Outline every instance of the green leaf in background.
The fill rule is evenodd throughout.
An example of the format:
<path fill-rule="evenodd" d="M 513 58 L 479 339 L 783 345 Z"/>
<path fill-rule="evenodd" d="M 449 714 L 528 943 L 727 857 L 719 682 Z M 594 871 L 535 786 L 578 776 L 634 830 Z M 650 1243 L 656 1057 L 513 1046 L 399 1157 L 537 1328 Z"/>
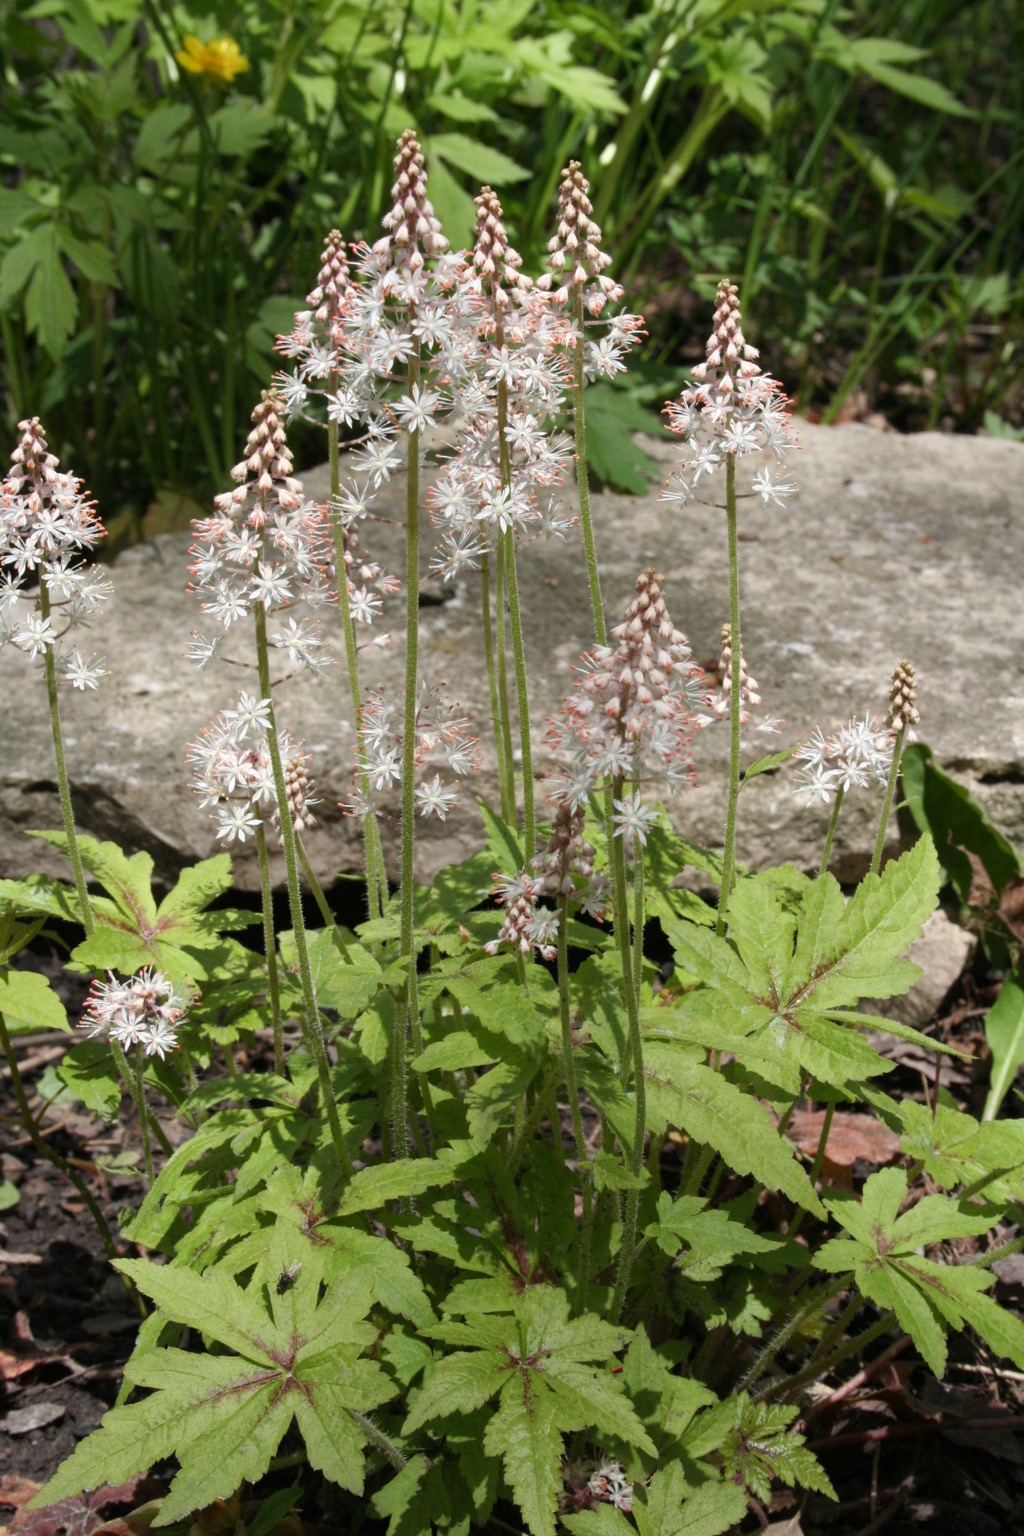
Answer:
<path fill-rule="evenodd" d="M 992 1064 L 990 1086 L 983 1113 L 983 1119 L 987 1121 L 994 1119 L 1024 1060 L 1024 965 L 1018 965 L 1005 980 L 997 1000 L 987 1012 L 984 1023 L 986 1038 L 992 1052 Z"/>
<path fill-rule="evenodd" d="M 530 172 L 502 152 L 486 146 L 458 132 L 431 135 L 428 148 L 432 155 L 470 176 L 475 183 L 500 187 L 529 178 Z"/>
<path fill-rule="evenodd" d="M 632 433 L 661 434 L 661 424 L 657 416 L 639 403 L 629 392 L 606 383 L 598 382 L 588 387 L 584 396 L 587 427 L 587 462 L 592 477 L 604 487 L 636 495 L 646 495 L 652 479 L 661 473 L 661 465 L 633 440 Z"/>
<path fill-rule="evenodd" d="M 0 1184 L 0 1212 L 11 1209 L 17 1204 L 20 1197 L 17 1187 L 9 1181 L 3 1180 Z"/>
<path fill-rule="evenodd" d="M 55 1029 L 67 1033 L 71 1032 L 64 1006 L 45 976 L 35 972 L 19 970 L 0 971 L 0 1008 L 9 1032 L 13 1035 L 26 1034 L 45 1029 Z"/>
<path fill-rule="evenodd" d="M 912 744 L 904 750 L 901 767 L 906 804 L 918 827 L 932 835 L 940 862 L 962 905 L 968 904 L 973 878 L 968 852 L 979 858 L 998 896 L 1011 878 L 1024 874 L 1020 856 L 1006 837 L 995 827 L 967 789 L 939 768 L 930 749 L 924 744 Z"/>

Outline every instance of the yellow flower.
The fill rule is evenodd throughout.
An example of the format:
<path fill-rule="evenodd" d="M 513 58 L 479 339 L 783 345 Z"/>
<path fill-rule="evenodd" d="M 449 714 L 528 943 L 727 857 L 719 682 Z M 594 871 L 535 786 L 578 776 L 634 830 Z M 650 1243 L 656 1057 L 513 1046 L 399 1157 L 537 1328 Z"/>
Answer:
<path fill-rule="evenodd" d="M 249 62 L 241 53 L 236 41 L 229 38 L 219 38 L 205 44 L 193 35 L 185 35 L 183 48 L 176 51 L 175 58 L 182 67 L 193 73 L 212 75 L 228 84 L 238 74 L 249 69 Z"/>

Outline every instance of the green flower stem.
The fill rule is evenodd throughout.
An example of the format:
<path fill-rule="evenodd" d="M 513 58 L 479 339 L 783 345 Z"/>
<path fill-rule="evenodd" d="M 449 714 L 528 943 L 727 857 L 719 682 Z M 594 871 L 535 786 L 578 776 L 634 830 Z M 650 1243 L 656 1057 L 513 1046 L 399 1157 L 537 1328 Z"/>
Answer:
<path fill-rule="evenodd" d="M 308 886 L 320 914 L 346 964 L 354 963 L 350 952 L 309 859 L 300 835 L 296 832 L 295 837 L 296 851 Z"/>
<path fill-rule="evenodd" d="M 147 1183 L 147 1187 L 151 1188 L 155 1178 L 145 1092 L 144 1071 L 144 1059 L 141 1051 L 137 1051 L 133 1079 L 133 1096 L 139 1117 L 142 1139 Z"/>
<path fill-rule="evenodd" d="M 147 1135 L 156 1138 L 165 1156 L 172 1156 L 173 1149 L 163 1129 L 148 1105 L 144 1095 L 139 1098 L 135 1073 L 130 1068 L 123 1049 L 116 1041 L 110 1041 L 115 1062 L 121 1082 L 131 1098 L 139 1114 L 143 1129 L 144 1141 Z"/>
<path fill-rule="evenodd" d="M 400 920 L 400 957 L 405 963 L 405 1006 L 397 1009 L 392 1047 L 392 1159 L 404 1159 L 409 1151 L 408 1064 L 408 1042 L 414 1019 L 418 1019 L 418 996 L 416 967 L 414 862 L 415 840 L 415 772 L 418 669 L 419 575 L 419 455 L 420 435 L 417 429 L 407 432 L 406 565 L 406 651 L 402 777 Z M 409 362 L 408 388 L 411 393 L 420 379 L 421 349 L 418 340 Z"/>
<path fill-rule="evenodd" d="M 875 874 L 879 873 L 886 832 L 900 769 L 902 753 L 906 731 L 905 725 L 898 730 L 893 747 L 892 758 L 880 820 L 869 873 Z"/>
<path fill-rule="evenodd" d="M 632 979 L 637 1008 L 639 1011 L 643 968 L 643 946 L 645 926 L 645 873 L 642 854 L 633 864 L 633 891 L 634 905 L 633 928 L 633 962 Z"/>
<path fill-rule="evenodd" d="M 731 453 L 726 456 L 726 501 L 730 602 L 731 660 L 730 732 L 730 764 L 727 814 L 721 888 L 716 933 L 720 937 L 724 934 L 726 925 L 726 909 L 735 878 L 735 853 L 736 821 L 740 784 L 741 651 L 739 588 L 737 508 L 735 482 L 735 455 Z"/>
<path fill-rule="evenodd" d="M 519 731 L 522 764 L 525 858 L 528 864 L 535 850 L 535 821 L 532 752 L 525 653 L 519 597 L 514 530 L 510 528 L 501 536 L 505 551 L 505 566 L 517 696 Z M 511 461 L 507 439 L 508 402 L 506 381 L 502 378 L 497 383 L 497 422 L 500 480 L 504 489 L 511 489 Z M 504 332 L 499 317 L 494 344 L 500 349 L 504 343 Z"/>
<path fill-rule="evenodd" d="M 584 320 L 582 290 L 579 285 L 573 285 L 573 314 L 579 334 L 573 357 L 573 399 L 578 493 L 593 617 L 597 643 L 602 646 L 608 643 L 591 515 L 587 463 L 584 393 Z"/>
<path fill-rule="evenodd" d="M 484 653 L 491 710 L 492 726 L 495 744 L 502 817 L 509 825 L 513 825 L 515 817 L 514 802 L 509 803 L 509 788 L 510 780 L 506 762 L 505 739 L 501 716 L 495 657 L 494 625 L 491 609 L 490 582 L 490 556 L 486 550 L 481 557 L 481 600 Z"/>
<path fill-rule="evenodd" d="M 806 1322 L 822 1311 L 829 1301 L 848 1285 L 848 1276 L 839 1276 L 812 1294 L 774 1334 L 736 1384 L 735 1391 L 746 1391 L 762 1376 L 765 1369 Z"/>
<path fill-rule="evenodd" d="M 78 1171 L 47 1142 L 31 1111 L 17 1059 L 4 1017 L 0 1011 L 0 1045 L 6 1058 L 22 1122 L 36 1152 L 65 1176 L 77 1191 L 88 1209 L 108 1258 L 115 1260 L 120 1256 L 111 1230 L 97 1202 Z M 144 1318 L 148 1315 L 146 1306 L 135 1286 L 125 1275 L 118 1275 L 140 1316 Z"/>
<path fill-rule="evenodd" d="M 629 929 L 625 853 L 622 837 L 609 837 L 609 851 L 613 869 L 615 901 L 615 929 L 618 940 L 628 1023 L 629 1040 L 620 1075 L 624 1087 L 628 1087 L 630 1070 L 632 1064 L 635 1101 L 634 1141 L 629 1156 L 630 1171 L 637 1176 L 643 1169 L 646 1122 L 646 1085 L 637 993 L 634 983 L 632 948 Z M 633 1264 L 640 1195 L 638 1187 L 627 1191 L 618 1271 L 611 1306 L 611 1316 L 616 1322 L 621 1315 Z M 622 798 L 623 786 L 621 776 L 615 783 L 614 798 Z"/>
<path fill-rule="evenodd" d="M 280 987 L 273 913 L 272 888 L 265 831 L 261 823 L 257 829 L 256 840 L 260 872 L 264 953 L 267 970 L 267 994 L 270 1007 L 273 1036 L 274 1068 L 276 1075 L 283 1077 L 286 1071 L 280 1001 Z"/>
<path fill-rule="evenodd" d="M 560 896 L 558 902 L 557 970 L 563 1063 L 570 1111 L 574 1134 L 583 1209 L 579 1243 L 579 1265 L 574 1315 L 586 1309 L 592 1249 L 594 1205 L 591 1170 L 580 1108 L 575 1066 L 570 1007 L 567 934 L 567 898 Z M 557 1137 L 557 1120 L 554 1128 Z"/>
<path fill-rule="evenodd" d="M 827 829 L 819 870 L 819 879 L 827 872 L 834 835 L 845 793 L 845 785 L 840 785 L 837 789 Z"/>
<path fill-rule="evenodd" d="M 56 664 L 53 646 L 47 646 L 44 651 L 46 684 L 55 756 L 60 804 L 78 902 L 86 935 L 91 936 L 94 930 L 94 917 L 86 888 L 83 864 L 78 843 L 67 773 L 62 730 L 59 711 Z M 40 573 L 39 590 L 40 617 L 45 621 L 51 618 L 51 606 L 45 577 Z"/>
<path fill-rule="evenodd" d="M 349 600 L 343 531 L 338 510 L 340 486 L 339 439 L 338 422 L 329 421 L 327 426 L 332 520 L 338 588 L 338 600 L 344 636 L 349 689 L 356 735 L 357 776 L 364 802 L 372 806 L 371 785 L 367 770 L 363 726 L 363 709 L 358 663 L 358 648 L 353 617 Z M 371 918 L 382 916 L 387 888 L 377 815 L 372 809 L 363 822 L 364 857 L 367 885 L 367 909 Z M 329 377 L 329 388 L 333 393 L 338 387 L 337 371 L 333 370 Z"/>
<path fill-rule="evenodd" d="M 262 603 L 256 602 L 255 609 L 256 647 L 261 696 L 269 704 L 267 742 L 272 766 L 286 869 L 287 888 L 303 999 L 302 1019 L 304 1036 L 313 1056 L 332 1140 L 339 1163 L 346 1177 L 352 1177 L 352 1161 L 345 1143 L 333 1091 L 309 956 L 299 880 L 295 833 L 288 807 L 287 790 L 273 705 L 266 626 L 266 610 Z"/>
<path fill-rule="evenodd" d="M 506 548 L 503 540 L 499 538 L 496 553 L 495 580 L 495 664 L 497 676 L 498 704 L 502 751 L 505 767 L 505 780 L 502 799 L 504 816 L 510 826 L 514 826 L 516 821 L 515 773 L 508 689 L 506 643 L 506 597 L 507 587 L 506 564 Z"/>

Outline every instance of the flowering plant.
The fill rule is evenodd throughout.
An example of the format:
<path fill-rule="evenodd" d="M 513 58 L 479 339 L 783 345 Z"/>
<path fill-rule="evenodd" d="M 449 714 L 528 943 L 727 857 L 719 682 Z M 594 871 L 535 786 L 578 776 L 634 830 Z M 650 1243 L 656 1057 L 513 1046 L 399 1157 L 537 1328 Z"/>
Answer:
<path fill-rule="evenodd" d="M 92 514 L 29 422 L 4 489 L 1 557 L 14 579 L 38 567 L 40 611 L 10 638 L 45 659 L 66 827 L 48 838 L 69 853 L 76 881 L 0 882 L 0 897 L 28 917 L 72 916 L 86 928 L 74 962 L 102 971 L 62 1074 L 113 1112 L 127 1090 L 142 1126 L 147 1189 L 116 1237 L 92 1200 L 117 1269 L 146 1316 L 122 1397 L 39 1495 L 50 1501 L 178 1459 L 158 1520 L 169 1524 L 297 1462 L 403 1534 L 519 1521 L 537 1536 L 564 1524 L 577 1536 L 714 1536 L 766 1518 L 773 1482 L 832 1497 L 830 1476 L 805 1441 L 811 1382 L 827 1383 L 889 1331 L 904 1332 L 936 1375 L 946 1367 L 949 1331 L 970 1330 L 1024 1367 L 1024 1326 L 989 1295 L 992 1260 L 1015 1246 L 986 1238 L 1023 1196 L 1024 1143 L 1011 1126 L 935 1117 L 922 1141 L 921 1107 L 882 1092 L 893 1037 L 927 1050 L 954 1050 L 858 1004 L 905 993 L 918 972 L 902 955 L 936 904 L 940 870 L 930 838 L 882 864 L 903 744 L 917 721 L 913 667 L 898 664 L 884 723 L 873 715 L 748 766 L 747 775 L 798 757 L 797 791 L 832 806 L 820 870 L 744 871 L 735 846 L 745 727 L 762 698 L 743 658 L 738 539 L 741 470 L 755 453 L 783 463 L 795 440 L 784 398 L 744 338 L 736 288 L 720 285 L 706 360 L 667 415 L 685 448 L 664 494 L 677 503 L 722 489 L 731 606 L 717 679 L 696 664 L 656 569 L 640 571 L 621 621 L 607 624 L 586 480 L 586 382 L 620 367 L 643 326 L 624 314 L 578 164 L 564 173 L 548 275 L 528 283 L 492 190 L 480 193 L 474 250 L 451 253 L 427 195 L 423 155 L 411 131 L 398 141 L 392 202 L 380 241 L 350 250 L 331 232 L 316 285 L 280 348 L 293 369 L 260 399 L 233 486 L 196 525 L 190 581 L 213 635 L 192 637 L 196 664 L 247 667 L 254 679 L 191 744 L 187 757 L 223 844 L 254 838 L 262 871 L 262 952 L 232 938 L 246 916 L 212 906 L 231 886 L 226 852 L 188 871 L 158 906 L 147 861 L 77 833 L 63 765 L 49 596 L 89 590 L 63 546 L 93 529 Z M 350 931 L 338 923 L 302 843 L 316 803 L 306 754 L 277 724 L 276 705 L 294 667 L 326 675 L 336 609 L 345 661 L 344 703 L 357 731 L 351 811 L 364 829 L 367 916 Z M 595 640 L 544 737 L 558 771 L 536 785 L 519 565 L 538 536 L 582 538 Z M 424 673 L 418 650 L 418 587 L 430 560 L 449 580 L 475 569 L 492 718 L 475 726 Z M 364 687 L 356 628 L 381 616 L 397 585 L 365 554 L 379 485 L 402 473 L 406 489 L 404 687 L 394 696 Z M 700 769 L 702 732 L 728 719 L 731 785 L 721 853 L 686 844 L 655 800 L 658 782 L 689 783 Z M 460 814 L 455 795 L 488 750 L 496 754 L 501 805 L 481 808 L 487 849 L 420 888 L 413 878 L 418 823 Z M 840 1104 L 865 1105 L 902 1148 L 853 1195 L 829 1182 L 830 1129 Z M 872 868 L 848 897 L 826 866 L 843 795 L 884 783 Z M 293 473 L 285 419 L 300 413 L 322 422 L 332 474 L 329 505 L 311 504 Z M 276 926 L 267 836 L 283 849 L 291 928 Z M 758 468 L 750 484 L 765 506 L 795 491 L 788 472 Z M 821 1136 L 803 1156 L 786 1131 L 821 1103 Z M 175 1151 L 152 1109 L 155 1093 L 169 1100 L 187 1135 Z M 400 880 L 392 895 L 380 827 L 400 823 Z M 656 970 L 646 943 L 656 918 L 673 954 L 669 975 Z M 430 484 L 424 442 L 441 425 L 450 433 Z M 946 1250 L 949 1240 L 988 1240 L 967 1264 Z M 679 883 L 685 865 L 702 874 L 700 890 Z M 0 1034 L 17 1078 L 3 1004 Z"/>

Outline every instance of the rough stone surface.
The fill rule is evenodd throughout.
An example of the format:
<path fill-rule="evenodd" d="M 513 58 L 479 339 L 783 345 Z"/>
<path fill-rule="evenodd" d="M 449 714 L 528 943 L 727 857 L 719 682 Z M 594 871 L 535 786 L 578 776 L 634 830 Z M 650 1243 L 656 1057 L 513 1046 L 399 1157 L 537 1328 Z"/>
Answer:
<path fill-rule="evenodd" d="M 746 743 L 747 759 L 869 711 L 884 711 L 893 666 L 904 655 L 919 668 L 921 736 L 1012 839 L 1024 844 L 1024 654 L 1019 575 L 1024 568 L 1024 446 L 1004 441 L 930 434 L 905 438 L 856 425 L 826 428 L 801 423 L 800 495 L 780 510 L 751 501 L 740 508 L 744 651 L 769 713 L 786 719 L 783 739 L 751 734 Z M 93 834 L 152 852 L 161 878 L 214 849 L 211 824 L 190 793 L 184 755 L 188 740 L 246 685 L 245 675 L 215 666 L 200 675 L 182 657 L 198 606 L 185 592 L 187 536 L 172 534 L 130 550 L 112 566 L 116 597 L 88 638 L 112 674 L 97 695 L 64 695 L 66 745 L 79 824 Z M 654 563 L 664 572 L 670 611 L 701 661 L 715 658 L 728 603 L 723 514 L 706 506 L 680 510 L 658 501 L 656 486 L 647 498 L 596 495 L 593 513 L 609 622 L 623 610 L 639 569 Z M 5 748 L 0 771 L 0 866 L 6 874 L 67 870 L 58 854 L 23 833 L 61 824 L 41 675 L 10 647 L 3 654 Z M 570 688 L 573 665 L 592 639 L 581 539 L 527 549 L 519 562 L 533 712 L 541 720 Z M 361 867 L 356 827 L 335 808 L 348 787 L 354 748 L 341 665 L 322 680 L 297 679 L 276 693 L 280 718 L 312 752 L 322 805 L 308 846 L 323 879 Z M 496 801 L 473 575 L 447 601 L 422 607 L 421 671 L 449 687 L 484 734 L 487 765 L 472 787 Z M 739 854 L 752 868 L 785 858 L 808 870 L 817 866 L 828 810 L 804 807 L 794 796 L 791 769 L 754 779 L 740 801 Z M 668 801 L 676 828 L 692 840 L 718 846 L 722 836 L 727 730 L 705 730 L 696 742 L 700 788 L 676 793 Z M 833 868 L 843 879 L 859 876 L 868 862 L 879 805 L 878 791 L 848 795 L 835 841 Z M 444 823 L 421 821 L 418 868 L 424 878 L 481 840 L 473 802 Z M 368 553 L 402 570 L 401 485 L 394 486 L 390 509 L 397 522 L 365 530 Z M 403 672 L 401 639 L 388 651 L 364 651 L 366 684 L 397 684 Z M 235 854 L 240 885 L 258 883 L 254 852 L 250 843 Z M 309 494 L 325 495 L 326 472 L 306 476 Z M 340 659 L 340 636 L 325 613 L 324 631 Z M 389 859 L 397 866 L 396 827 L 385 827 Z M 668 464 L 672 442 L 646 445 Z M 391 622 L 400 630 L 403 600 L 396 599 Z"/>
<path fill-rule="evenodd" d="M 914 1027 L 925 1027 L 935 1016 L 948 994 L 964 972 L 977 946 L 977 938 L 939 909 L 928 918 L 921 933 L 907 951 L 907 957 L 921 968 L 922 974 L 907 994 L 879 1001 L 863 1000 L 862 1011 L 881 1015 Z"/>

